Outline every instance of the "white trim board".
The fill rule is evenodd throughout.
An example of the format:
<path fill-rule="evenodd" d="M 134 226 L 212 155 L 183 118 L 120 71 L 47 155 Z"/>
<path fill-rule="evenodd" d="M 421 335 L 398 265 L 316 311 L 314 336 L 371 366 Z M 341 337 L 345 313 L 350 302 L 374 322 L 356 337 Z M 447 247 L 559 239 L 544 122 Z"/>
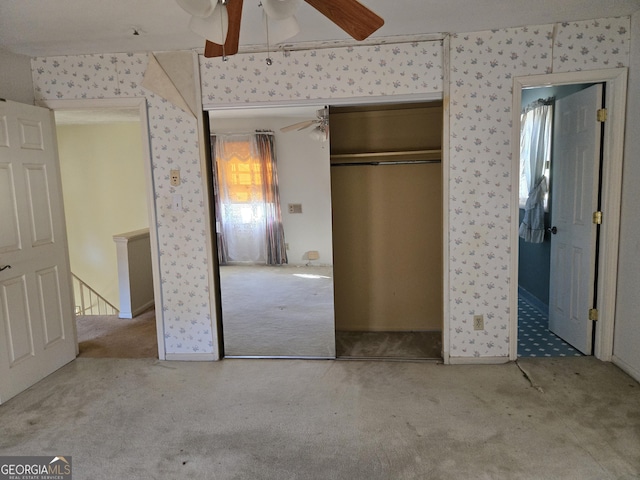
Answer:
<path fill-rule="evenodd" d="M 154 297 L 158 351 L 158 356 L 161 361 L 165 358 L 164 325 L 164 319 L 162 305 L 162 293 L 161 289 L 159 256 L 155 202 L 152 173 L 152 162 L 147 105 L 145 98 L 135 97 L 131 98 L 90 99 L 64 100 L 40 100 L 37 105 L 54 110 L 74 110 L 103 108 L 107 109 L 117 107 L 123 108 L 128 107 L 138 109 L 141 129 L 148 211 L 149 216 L 151 252 L 154 289 Z"/>
<path fill-rule="evenodd" d="M 512 129 L 512 202 L 511 219 L 517 219 L 519 202 L 518 195 L 519 176 L 513 172 L 519 172 L 520 115 L 522 92 L 523 88 L 530 88 L 583 83 L 606 83 L 605 103 L 608 110 L 608 118 L 605 124 L 603 143 L 604 164 L 602 174 L 602 201 L 603 221 L 600 232 L 597 287 L 599 318 L 595 325 L 596 335 L 594 346 L 595 357 L 604 361 L 612 361 L 616 297 L 622 174 L 627 84 L 627 68 L 618 68 L 518 77 L 513 78 Z M 518 236 L 518 221 L 511 221 L 511 227 L 510 310 L 512 312 L 509 324 L 510 332 L 509 359 L 517 360 L 517 345 L 518 257 L 519 253 Z"/>
<path fill-rule="evenodd" d="M 449 162 L 448 141 L 449 122 L 448 111 L 448 95 L 444 96 L 444 92 L 431 92 L 414 94 L 359 97 L 351 98 L 318 99 L 277 102 L 253 102 L 238 104 L 215 104 L 207 103 L 202 105 L 205 112 L 227 110 L 266 108 L 328 105 L 326 106 L 367 105 L 376 105 L 423 102 L 443 101 L 443 169 L 443 268 L 443 283 L 444 299 L 448 297 L 449 273 L 447 269 L 448 261 L 448 207 L 449 203 L 448 194 L 448 166 Z M 447 351 L 449 334 L 448 304 L 444 303 L 443 308 L 444 312 L 443 319 L 443 356 L 446 364 L 448 357 Z M 212 196 L 208 185 L 203 174 L 203 188 L 209 198 Z M 216 244 L 210 239 L 212 229 L 207 228 L 207 243 Z M 221 330 L 214 328 L 215 335 L 214 344 L 221 342 L 217 335 Z M 221 320 L 216 312 L 215 319 L 216 326 L 220 327 Z M 211 265 L 215 265 L 216 270 L 220 269 L 212 259 Z M 225 358 L 246 358 L 222 355 Z M 216 302 L 220 302 L 219 297 L 216 297 Z M 448 49 L 444 53 L 448 56 Z M 220 273 L 216 271 L 216 278 Z M 445 79 L 447 74 L 445 69 Z"/>
<path fill-rule="evenodd" d="M 617 357 L 618 356 L 613 355 L 611 360 L 613 364 L 618 367 L 637 381 L 640 382 L 640 371 L 631 365 Z"/>
<path fill-rule="evenodd" d="M 450 364 L 450 340 L 451 336 L 450 331 L 451 326 L 450 317 L 450 247 L 449 217 L 450 201 L 450 97 L 450 37 L 448 34 L 443 41 L 443 125 L 441 155 L 442 169 L 442 220 L 443 234 L 442 241 L 443 253 L 442 257 L 443 277 L 443 324 L 442 355 L 444 364 Z"/>
<path fill-rule="evenodd" d="M 448 359 L 450 365 L 485 365 L 502 364 L 506 364 L 510 362 L 510 358 L 506 356 L 492 357 L 455 357 L 449 356 Z"/>
<path fill-rule="evenodd" d="M 208 112 L 209 111 L 240 109 L 307 106 L 329 105 L 330 106 L 375 105 L 438 101 L 443 99 L 443 92 L 416 93 L 414 94 L 377 96 L 357 97 L 333 98 L 328 99 L 324 98 L 271 102 L 229 103 L 225 104 L 217 103 L 203 103 L 203 109 Z"/>
<path fill-rule="evenodd" d="M 215 353 L 166 353 L 164 360 L 169 361 L 213 361 L 218 360 Z"/>

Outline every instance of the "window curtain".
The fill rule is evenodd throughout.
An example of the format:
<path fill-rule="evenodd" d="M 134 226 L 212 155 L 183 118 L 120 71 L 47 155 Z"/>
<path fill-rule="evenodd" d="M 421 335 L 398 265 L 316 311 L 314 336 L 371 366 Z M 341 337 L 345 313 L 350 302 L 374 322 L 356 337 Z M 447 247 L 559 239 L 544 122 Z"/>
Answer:
<path fill-rule="evenodd" d="M 266 231 L 266 263 L 269 265 L 280 265 L 288 263 L 282 219 L 279 192 L 276 156 L 274 138 L 272 134 L 261 132 L 255 134 L 255 141 L 261 162 L 262 170 L 263 185 L 265 209 Z"/>
<path fill-rule="evenodd" d="M 542 243 L 544 239 L 545 228 L 544 221 L 544 201 L 548 189 L 547 180 L 544 174 L 545 163 L 550 159 L 552 119 L 553 115 L 553 99 L 541 99 L 528 106 L 521 115 L 520 155 L 520 197 L 526 197 L 524 208 L 524 216 L 519 228 L 519 236 L 527 242 L 534 243 Z"/>
<path fill-rule="evenodd" d="M 286 264 L 287 261 L 278 190 L 278 182 L 273 134 L 261 132 L 256 134 L 236 135 L 212 135 L 212 154 L 214 165 L 214 199 L 219 263 L 223 265 L 231 263 L 243 263 L 277 265 Z"/>

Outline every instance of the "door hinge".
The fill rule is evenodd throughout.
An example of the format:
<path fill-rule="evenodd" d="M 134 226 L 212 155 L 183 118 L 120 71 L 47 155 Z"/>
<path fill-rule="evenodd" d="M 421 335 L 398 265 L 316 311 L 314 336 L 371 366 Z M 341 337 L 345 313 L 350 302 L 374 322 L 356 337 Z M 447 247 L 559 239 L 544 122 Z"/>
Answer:
<path fill-rule="evenodd" d="M 593 213 L 593 216 L 592 223 L 600 225 L 601 223 L 602 225 L 602 211 L 597 211 Z"/>
<path fill-rule="evenodd" d="M 607 119 L 607 108 L 597 109 L 597 121 L 600 122 L 605 122 Z"/>
<path fill-rule="evenodd" d="M 590 309 L 589 310 L 589 320 L 593 321 L 597 321 L 598 319 L 598 310 L 594 308 Z"/>

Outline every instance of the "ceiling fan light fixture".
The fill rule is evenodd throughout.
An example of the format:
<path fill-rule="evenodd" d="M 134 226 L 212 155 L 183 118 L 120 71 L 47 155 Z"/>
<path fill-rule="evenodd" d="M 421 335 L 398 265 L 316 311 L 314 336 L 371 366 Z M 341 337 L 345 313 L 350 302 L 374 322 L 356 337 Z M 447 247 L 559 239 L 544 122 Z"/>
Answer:
<path fill-rule="evenodd" d="M 295 14 L 301 0 L 262 0 L 262 4 L 264 11 L 270 19 L 277 20 L 285 19 L 291 17 Z"/>
<path fill-rule="evenodd" d="M 314 140 L 323 142 L 327 140 L 328 138 L 328 128 L 323 125 L 319 125 L 315 127 L 309 132 L 309 136 Z"/>
<path fill-rule="evenodd" d="M 216 3 L 215 7 L 210 15 L 204 18 L 196 16 L 192 16 L 189 23 L 189 28 L 194 32 L 204 38 L 214 43 L 221 45 L 225 43 L 228 31 L 229 21 L 227 9 L 226 5 Z"/>
<path fill-rule="evenodd" d="M 278 44 L 297 35 L 300 31 L 300 26 L 295 16 L 290 17 L 278 20 L 273 20 L 266 15 L 265 16 L 265 26 L 267 27 L 268 39 L 271 44 Z"/>
<path fill-rule="evenodd" d="M 181 8 L 191 15 L 197 17 L 204 18 L 209 16 L 213 13 L 214 9 L 217 5 L 217 0 L 175 0 Z"/>

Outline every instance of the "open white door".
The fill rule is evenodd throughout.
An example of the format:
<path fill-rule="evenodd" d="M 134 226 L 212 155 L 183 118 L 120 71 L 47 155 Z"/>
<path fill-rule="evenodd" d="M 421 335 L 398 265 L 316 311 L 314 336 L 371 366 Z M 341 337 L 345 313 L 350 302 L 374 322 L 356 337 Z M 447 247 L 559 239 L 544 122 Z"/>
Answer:
<path fill-rule="evenodd" d="M 597 120 L 597 111 L 602 106 L 602 85 L 596 84 L 556 102 L 552 175 L 551 216 L 552 231 L 551 244 L 551 262 L 549 308 L 549 329 L 554 333 L 586 355 L 592 354 L 592 323 L 589 319 L 589 310 L 593 307 L 595 278 L 597 229 L 592 220 L 598 201 L 601 125 Z"/>
<path fill-rule="evenodd" d="M 75 358 L 76 354 L 76 338 L 65 225 L 53 117 L 48 109 L 6 101 L 0 101 L 0 267 L 6 267 L 0 273 L 0 403 L 6 401 Z"/>

